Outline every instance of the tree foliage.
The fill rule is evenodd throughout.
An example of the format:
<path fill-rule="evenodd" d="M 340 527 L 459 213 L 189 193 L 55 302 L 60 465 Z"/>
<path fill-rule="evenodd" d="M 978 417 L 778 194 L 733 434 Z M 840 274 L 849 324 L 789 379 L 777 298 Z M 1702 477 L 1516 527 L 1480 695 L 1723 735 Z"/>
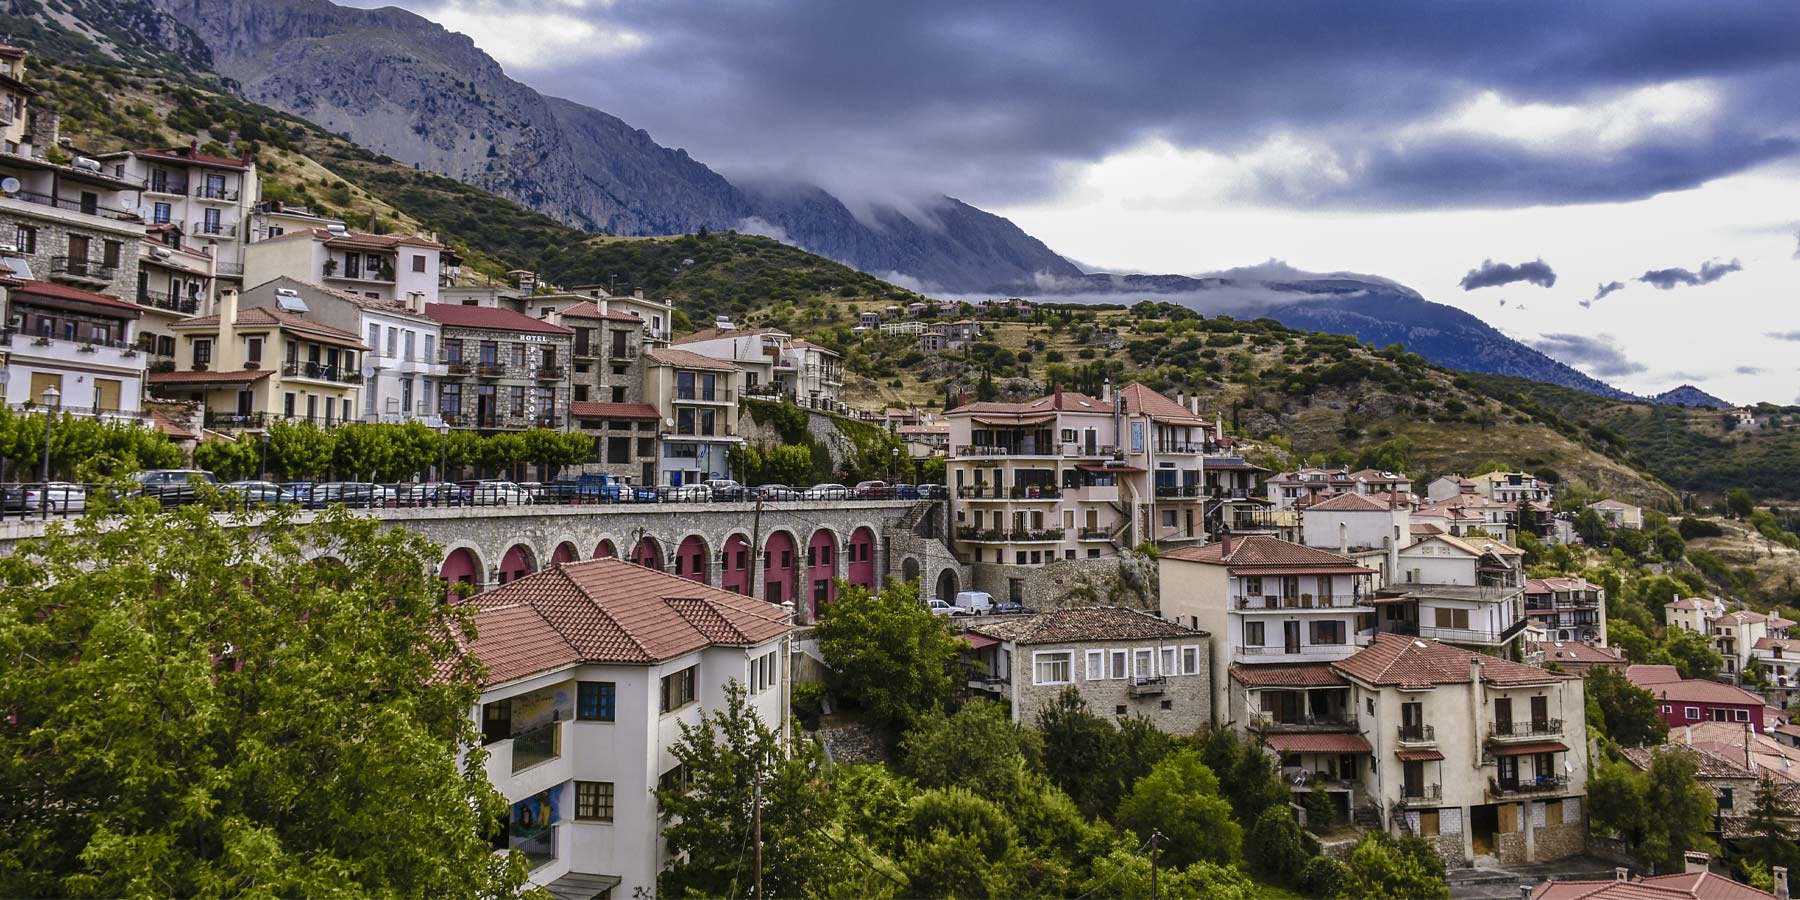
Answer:
<path fill-rule="evenodd" d="M 1655 751 L 1648 771 L 1640 771 L 1625 761 L 1602 761 L 1587 782 L 1591 822 L 1600 829 L 1617 834 L 1644 864 L 1668 872 L 1680 864 L 1684 850 L 1716 850 L 1708 835 L 1716 805 L 1712 794 L 1694 778 L 1698 765 L 1693 755 L 1675 747 Z"/>
<path fill-rule="evenodd" d="M 933 615 L 919 603 L 919 583 L 889 581 L 878 594 L 860 586 L 845 586 L 815 628 L 820 650 L 828 668 L 828 683 L 839 696 L 859 704 L 877 722 L 896 734 L 931 708 L 947 702 L 954 688 L 961 645 L 942 618 Z"/>
<path fill-rule="evenodd" d="M 493 857 L 487 837 L 507 808 L 481 774 L 484 756 L 467 713 L 478 699 L 477 663 L 460 655 L 453 637 L 472 638 L 468 607 L 444 605 L 432 570 L 437 548 L 403 530 L 385 530 L 374 520 L 329 513 L 302 525 L 280 514 L 224 521 L 198 506 L 165 513 L 140 503 L 106 524 L 87 518 L 0 559 L 0 706 L 13 714 L 0 725 L 0 872 L 0 894 L 12 896 L 225 895 L 487 896 L 514 893 L 523 882 L 523 861 Z"/>
<path fill-rule="evenodd" d="M 1415 839 L 1410 845 L 1379 831 L 1366 834 L 1353 851 L 1342 877 L 1339 896 L 1361 900 L 1416 900 L 1420 898 L 1439 898 L 1445 900 L 1450 897 L 1441 863 L 1422 840 Z"/>
<path fill-rule="evenodd" d="M 1242 829 L 1232 817 L 1230 804 L 1219 794 L 1219 780 L 1192 748 L 1178 748 L 1154 766 L 1148 775 L 1138 781 L 1121 804 L 1115 819 L 1118 825 L 1145 837 L 1157 831 L 1167 839 L 1166 855 L 1173 867 L 1183 867 L 1202 860 L 1229 865 L 1239 858 L 1242 842 Z"/>
<path fill-rule="evenodd" d="M 1596 706 L 1600 712 L 1603 732 L 1609 739 L 1621 746 L 1630 747 L 1656 746 L 1662 743 L 1670 729 L 1657 711 L 1659 706 L 1653 694 L 1634 685 L 1614 668 L 1596 665 L 1587 673 L 1584 686 L 1590 703 Z"/>

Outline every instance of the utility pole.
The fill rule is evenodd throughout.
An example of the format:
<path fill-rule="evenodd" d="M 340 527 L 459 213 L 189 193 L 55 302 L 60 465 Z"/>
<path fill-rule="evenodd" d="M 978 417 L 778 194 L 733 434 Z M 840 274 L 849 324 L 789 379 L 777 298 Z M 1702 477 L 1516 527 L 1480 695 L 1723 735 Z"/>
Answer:
<path fill-rule="evenodd" d="M 753 809 L 755 853 L 754 878 L 754 894 L 755 900 L 762 900 L 762 840 L 761 836 L 762 826 L 760 791 L 760 770 L 753 785 Z"/>
<path fill-rule="evenodd" d="M 1150 839 L 1150 859 L 1151 863 L 1150 884 L 1150 900 L 1158 900 L 1158 863 L 1160 832 L 1153 829 Z"/>
<path fill-rule="evenodd" d="M 746 586 L 749 597 L 760 599 L 767 599 L 762 597 L 763 591 L 759 590 L 760 576 L 760 567 L 755 564 L 761 561 L 762 551 L 760 540 L 760 522 L 764 497 L 760 491 L 756 496 L 756 500 L 753 515 L 753 528 L 750 551 L 748 555 L 750 571 L 745 574 L 749 582 Z"/>

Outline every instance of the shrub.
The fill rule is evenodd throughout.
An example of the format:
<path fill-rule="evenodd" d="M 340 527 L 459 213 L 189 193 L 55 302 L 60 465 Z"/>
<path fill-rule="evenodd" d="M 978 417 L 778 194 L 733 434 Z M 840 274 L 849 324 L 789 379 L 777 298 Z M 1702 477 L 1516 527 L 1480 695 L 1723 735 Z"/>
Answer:
<path fill-rule="evenodd" d="M 1297 887 L 1304 896 L 1318 898 L 1331 898 L 1339 896 L 1347 871 L 1346 866 L 1336 858 L 1321 855 L 1312 858 L 1305 863 L 1299 874 Z"/>

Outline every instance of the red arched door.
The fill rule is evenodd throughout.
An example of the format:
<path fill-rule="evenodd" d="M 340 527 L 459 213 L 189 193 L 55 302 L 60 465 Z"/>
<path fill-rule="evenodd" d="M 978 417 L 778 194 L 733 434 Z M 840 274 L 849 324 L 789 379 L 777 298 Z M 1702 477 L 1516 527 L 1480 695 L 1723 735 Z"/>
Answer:
<path fill-rule="evenodd" d="M 596 545 L 592 558 L 598 559 L 611 558 L 615 558 L 617 555 L 616 547 L 611 540 L 603 539 Z"/>
<path fill-rule="evenodd" d="M 635 564 L 662 570 L 662 554 L 654 538 L 647 536 L 641 539 L 631 555 L 631 561 Z"/>
<path fill-rule="evenodd" d="M 812 616 L 815 621 L 821 608 L 835 598 L 835 568 L 837 547 L 834 534 L 825 529 L 820 529 L 813 534 L 807 549 L 807 580 L 804 586 L 812 612 Z"/>
<path fill-rule="evenodd" d="M 499 568 L 499 584 L 507 584 L 534 572 L 534 561 L 532 552 L 526 545 L 517 544 L 509 548 L 503 556 Z"/>
<path fill-rule="evenodd" d="M 875 539 L 874 533 L 867 526 L 854 530 L 847 548 L 847 565 L 846 580 L 851 584 L 863 586 L 871 589 L 875 588 L 875 566 L 873 558 Z"/>
<path fill-rule="evenodd" d="M 454 592 L 450 589 L 457 585 L 467 585 L 465 589 L 453 593 L 466 596 L 479 590 L 481 583 L 480 567 L 472 551 L 466 548 L 458 548 L 448 554 L 440 569 L 440 577 L 445 581 L 447 598 Z"/>
<path fill-rule="evenodd" d="M 796 547 L 793 538 L 785 532 L 776 532 L 765 542 L 764 583 L 763 599 L 772 603 L 780 603 L 795 600 L 793 593 Z"/>
<path fill-rule="evenodd" d="M 555 549 L 550 561 L 552 566 L 564 565 L 578 560 L 578 553 L 575 546 L 569 542 L 562 542 Z"/>
<path fill-rule="evenodd" d="M 689 536 L 683 540 L 677 549 L 674 559 L 674 574 L 701 583 L 706 583 L 708 579 L 708 551 L 705 541 L 698 536 Z"/>
<path fill-rule="evenodd" d="M 725 590 L 747 595 L 751 593 L 752 575 L 751 568 L 755 563 L 748 541 L 742 534 L 735 534 L 727 539 L 721 559 L 721 587 Z"/>

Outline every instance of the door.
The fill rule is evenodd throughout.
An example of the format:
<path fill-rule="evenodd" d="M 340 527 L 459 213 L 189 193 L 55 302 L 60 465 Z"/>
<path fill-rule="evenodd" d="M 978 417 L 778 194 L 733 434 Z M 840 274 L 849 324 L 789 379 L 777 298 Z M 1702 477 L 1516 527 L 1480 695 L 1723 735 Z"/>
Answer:
<path fill-rule="evenodd" d="M 1471 839 L 1473 856 L 1490 856 L 1494 853 L 1495 835 L 1499 828 L 1499 815 L 1498 808 L 1492 805 L 1470 807 L 1471 821 Z"/>
<path fill-rule="evenodd" d="M 83 275 L 87 274 L 86 266 L 90 250 L 90 238 L 80 235 L 70 235 L 68 239 L 68 258 L 66 262 L 67 270 L 72 273 Z"/>
<path fill-rule="evenodd" d="M 1425 764 L 1420 761 L 1409 761 L 1403 763 L 1403 774 L 1404 796 L 1416 798 L 1425 796 L 1425 790 L 1423 770 Z"/>
<path fill-rule="evenodd" d="M 1410 739 L 1420 739 L 1423 735 L 1423 724 L 1422 703 L 1413 702 L 1401 704 L 1402 722 L 1402 735 Z"/>
<path fill-rule="evenodd" d="M 1530 698 L 1531 721 L 1534 733 L 1545 733 L 1549 731 L 1547 697 L 1538 696 Z"/>
<path fill-rule="evenodd" d="M 512 734 L 510 701 L 502 701 L 483 705 L 483 743 L 487 744 L 510 738 Z"/>
<path fill-rule="evenodd" d="M 237 415 L 244 418 L 246 422 L 253 411 L 253 393 L 247 390 L 239 391 L 237 396 L 236 411 Z"/>
<path fill-rule="evenodd" d="M 1284 653 L 1295 654 L 1299 653 L 1301 648 L 1300 635 L 1300 623 L 1296 621 L 1283 622 L 1284 642 Z"/>
<path fill-rule="evenodd" d="M 1513 729 L 1511 700 L 1507 698 L 1495 698 L 1494 703 L 1494 729 L 1497 734 L 1510 735 Z"/>
<path fill-rule="evenodd" d="M 1518 756 L 1502 756 L 1497 758 L 1498 783 L 1502 789 L 1511 790 L 1517 789 L 1519 783 L 1518 778 Z"/>

